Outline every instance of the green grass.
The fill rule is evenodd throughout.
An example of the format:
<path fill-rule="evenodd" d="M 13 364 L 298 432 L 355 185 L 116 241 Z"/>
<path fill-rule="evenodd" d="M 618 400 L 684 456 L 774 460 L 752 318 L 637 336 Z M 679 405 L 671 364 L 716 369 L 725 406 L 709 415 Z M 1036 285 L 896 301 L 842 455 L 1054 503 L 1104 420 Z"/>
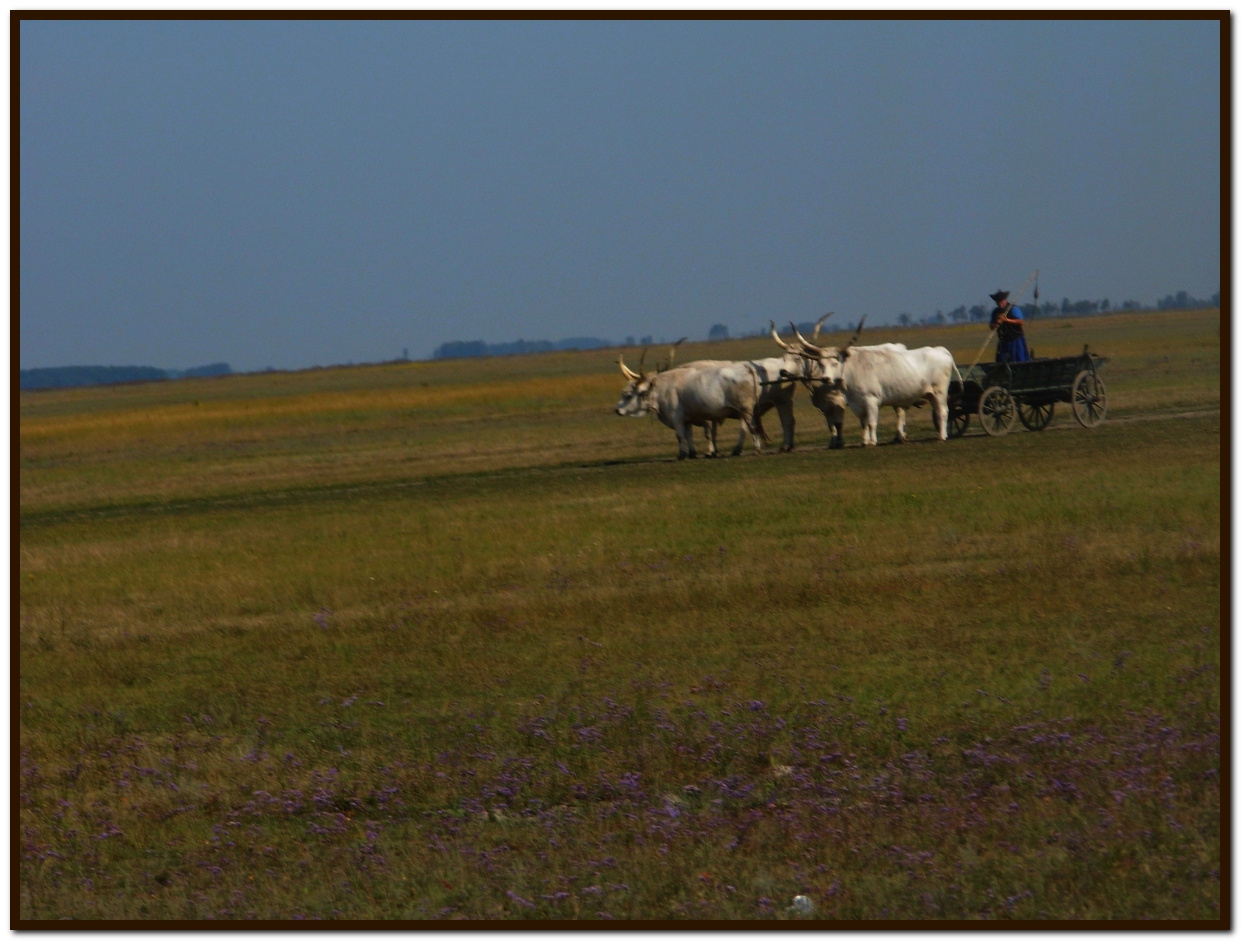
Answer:
<path fill-rule="evenodd" d="M 824 423 L 800 401 L 798 453 L 678 463 L 670 430 L 610 415 L 621 378 L 605 351 L 456 364 L 413 364 L 21 396 L 20 663 L 21 919 L 791 919 L 790 898 L 804 892 L 825 919 L 1212 920 L 1220 918 L 1220 449 L 1218 311 L 1189 315 L 1124 315 L 1031 327 L 1039 354 L 1056 355 L 1050 333 L 1073 333 L 1108 357 L 1109 420 L 1088 431 L 1062 411 L 1046 432 L 935 441 L 925 412 L 911 415 L 911 444 L 863 450 L 852 418 L 845 451 L 827 452 Z M 946 344 L 967 364 L 977 350 L 978 327 L 869 337 Z M 679 358 L 767 355 L 769 344 L 735 341 L 679 352 Z"/>

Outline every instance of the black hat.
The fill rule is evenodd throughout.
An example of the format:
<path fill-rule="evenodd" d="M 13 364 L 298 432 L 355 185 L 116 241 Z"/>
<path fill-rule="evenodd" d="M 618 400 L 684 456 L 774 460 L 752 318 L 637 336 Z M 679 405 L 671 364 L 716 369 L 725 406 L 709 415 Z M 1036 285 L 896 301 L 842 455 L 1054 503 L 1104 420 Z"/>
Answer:
<path fill-rule="evenodd" d="M 1009 296 L 1009 292 L 1004 290 L 996 290 L 998 291 L 988 296 L 993 300 L 998 303 Z"/>

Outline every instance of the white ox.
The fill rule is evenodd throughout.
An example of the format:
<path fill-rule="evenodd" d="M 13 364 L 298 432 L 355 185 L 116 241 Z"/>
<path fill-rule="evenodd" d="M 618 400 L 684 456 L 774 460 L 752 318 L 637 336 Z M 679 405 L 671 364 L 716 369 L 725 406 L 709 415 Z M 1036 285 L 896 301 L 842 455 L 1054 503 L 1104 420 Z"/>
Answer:
<path fill-rule="evenodd" d="M 798 384 L 781 376 L 787 364 L 784 357 L 772 357 L 762 359 L 735 362 L 729 361 L 702 360 L 686 363 L 683 368 L 707 367 L 714 368 L 732 365 L 748 366 L 755 371 L 759 384 L 759 390 L 754 409 L 754 423 L 759 436 L 766 442 L 769 438 L 762 425 L 762 417 L 773 409 L 777 412 L 782 428 L 781 452 L 791 452 L 794 448 L 795 420 L 793 410 L 793 398 Z M 713 421 L 705 426 L 709 454 L 714 457 L 714 440 L 718 423 Z M 744 440 L 745 429 L 741 430 L 740 437 Z"/>
<path fill-rule="evenodd" d="M 829 449 L 839 449 L 844 447 L 843 424 L 847 401 L 842 391 L 834 385 L 823 382 L 806 382 L 810 389 L 811 404 L 823 414 L 831 436 Z M 787 352 L 779 359 L 781 376 L 810 379 L 821 376 L 821 370 L 817 368 L 817 362 L 807 363 L 808 356 L 802 352 L 800 346 L 787 343 L 779 337 L 775 324 L 771 321 L 771 334 L 776 343 Z M 893 406 L 897 425 L 895 442 L 907 441 L 905 407 Z M 907 349 L 905 344 L 888 344 L 853 348 L 866 350 L 881 349 L 903 351 Z M 817 325 L 811 340 L 817 340 L 819 330 Z"/>
<path fill-rule="evenodd" d="M 754 410 L 754 424 L 760 438 L 767 442 L 769 438 L 762 425 L 762 416 L 774 408 L 781 422 L 782 434 L 781 452 L 791 452 L 794 448 L 795 421 L 793 411 L 793 399 L 797 384 L 782 377 L 782 371 L 786 364 L 785 357 L 771 357 L 743 362 L 755 370 L 759 381 L 759 391 Z M 709 457 L 716 455 L 716 435 L 719 421 L 703 422 Z M 684 364 L 688 367 L 719 367 L 731 365 L 733 361 L 699 360 Z M 683 337 L 672 345 L 669 354 L 668 367 L 673 364 L 677 347 L 687 338 Z M 817 337 L 819 328 L 830 312 L 816 323 L 814 336 Z M 743 445 L 745 431 L 744 427 L 738 435 Z"/>
<path fill-rule="evenodd" d="M 761 453 L 764 434 L 755 416 L 755 412 L 761 389 L 759 375 L 751 364 L 742 362 L 694 363 L 654 373 L 635 372 L 624 365 L 623 356 L 617 362 L 628 381 L 615 408 L 616 415 L 639 417 L 653 410 L 660 421 L 676 433 L 679 447 L 678 459 L 697 457 L 692 437 L 692 426 L 706 429 L 709 454 L 714 455 L 714 424 L 729 418 L 738 419 L 744 424 L 732 455 L 740 455 L 747 430 L 752 435 L 756 452 Z"/>
<path fill-rule="evenodd" d="M 793 410 L 793 399 L 798 383 L 790 379 L 793 375 L 799 376 L 802 361 L 801 357 L 794 357 L 790 348 L 780 340 L 772 321 L 772 331 L 778 343 L 789 352 L 784 356 L 750 360 L 745 363 L 756 371 L 759 382 L 759 395 L 755 409 L 755 422 L 759 435 L 765 440 L 769 440 L 761 424 L 762 415 L 774 408 L 777 412 L 782 426 L 782 437 L 781 452 L 791 452 L 794 448 L 795 420 Z M 820 390 L 812 388 L 811 393 L 814 404 L 827 416 L 832 404 L 821 405 L 813 398 Z M 817 339 L 822 323 L 833 314 L 830 312 L 817 319 L 812 336 Z M 709 364 L 714 365 L 724 365 L 723 361 L 698 361 L 687 365 Z M 715 429 L 714 425 L 706 427 L 709 439 L 714 436 Z M 839 414 L 843 416 L 843 396 L 839 400 Z M 838 434 L 840 418 L 835 425 Z M 831 428 L 833 420 L 829 417 L 828 422 Z"/>
<path fill-rule="evenodd" d="M 928 401 L 934 406 L 934 423 L 939 439 L 946 441 L 948 429 L 948 389 L 956 366 L 952 354 L 945 347 L 925 347 L 909 350 L 893 344 L 871 347 L 854 347 L 857 334 L 845 346 L 838 349 L 817 347 L 797 334 L 806 377 L 822 383 L 842 395 L 846 404 L 858 417 L 862 427 L 864 447 L 876 445 L 878 417 L 881 407 L 889 406 L 902 410 Z M 904 440 L 904 411 L 898 411 L 898 440 Z"/>

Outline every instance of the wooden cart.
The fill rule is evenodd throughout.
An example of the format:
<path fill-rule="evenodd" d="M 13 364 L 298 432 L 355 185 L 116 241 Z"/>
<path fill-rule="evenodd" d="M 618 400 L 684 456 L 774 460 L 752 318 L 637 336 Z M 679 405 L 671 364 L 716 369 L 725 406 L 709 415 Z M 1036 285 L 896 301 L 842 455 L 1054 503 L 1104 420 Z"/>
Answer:
<path fill-rule="evenodd" d="M 993 436 L 1006 435 L 1018 418 L 1028 430 L 1041 431 L 1051 422 L 1057 402 L 1069 402 L 1076 420 L 1084 427 L 1093 428 L 1105 419 L 1107 407 L 1106 389 L 1098 373 L 1108 359 L 1093 354 L 1085 346 L 1078 356 L 1038 359 L 1017 363 L 981 363 L 960 371 L 961 379 L 951 381 L 949 391 L 949 437 L 959 437 L 965 433 L 973 416 L 977 415 L 984 432 Z"/>

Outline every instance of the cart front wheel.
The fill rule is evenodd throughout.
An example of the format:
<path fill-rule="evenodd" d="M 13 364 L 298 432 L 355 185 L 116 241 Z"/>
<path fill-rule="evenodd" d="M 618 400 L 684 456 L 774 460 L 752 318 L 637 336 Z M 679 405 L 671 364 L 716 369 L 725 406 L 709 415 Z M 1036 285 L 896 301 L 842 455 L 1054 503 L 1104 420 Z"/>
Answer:
<path fill-rule="evenodd" d="M 971 413 L 962 409 L 955 407 L 949 407 L 947 434 L 949 438 L 957 438 L 964 435 L 970 423 Z"/>
<path fill-rule="evenodd" d="M 1094 370 L 1084 369 L 1077 374 L 1072 387 L 1071 399 L 1074 416 L 1081 425 L 1092 429 L 1104 420 L 1107 410 L 1106 390 L 1103 382 Z"/>
<path fill-rule="evenodd" d="M 1018 404 L 1018 416 L 1023 425 L 1030 431 L 1041 431 L 1050 423 L 1054 414 L 1055 402 L 1034 405 L 1024 404 Z"/>
<path fill-rule="evenodd" d="M 999 436 L 1007 434 L 1011 429 L 1016 419 L 1017 410 L 1013 399 L 1007 390 L 1000 386 L 992 386 L 984 391 L 979 402 L 978 413 L 983 430 L 990 436 Z"/>

